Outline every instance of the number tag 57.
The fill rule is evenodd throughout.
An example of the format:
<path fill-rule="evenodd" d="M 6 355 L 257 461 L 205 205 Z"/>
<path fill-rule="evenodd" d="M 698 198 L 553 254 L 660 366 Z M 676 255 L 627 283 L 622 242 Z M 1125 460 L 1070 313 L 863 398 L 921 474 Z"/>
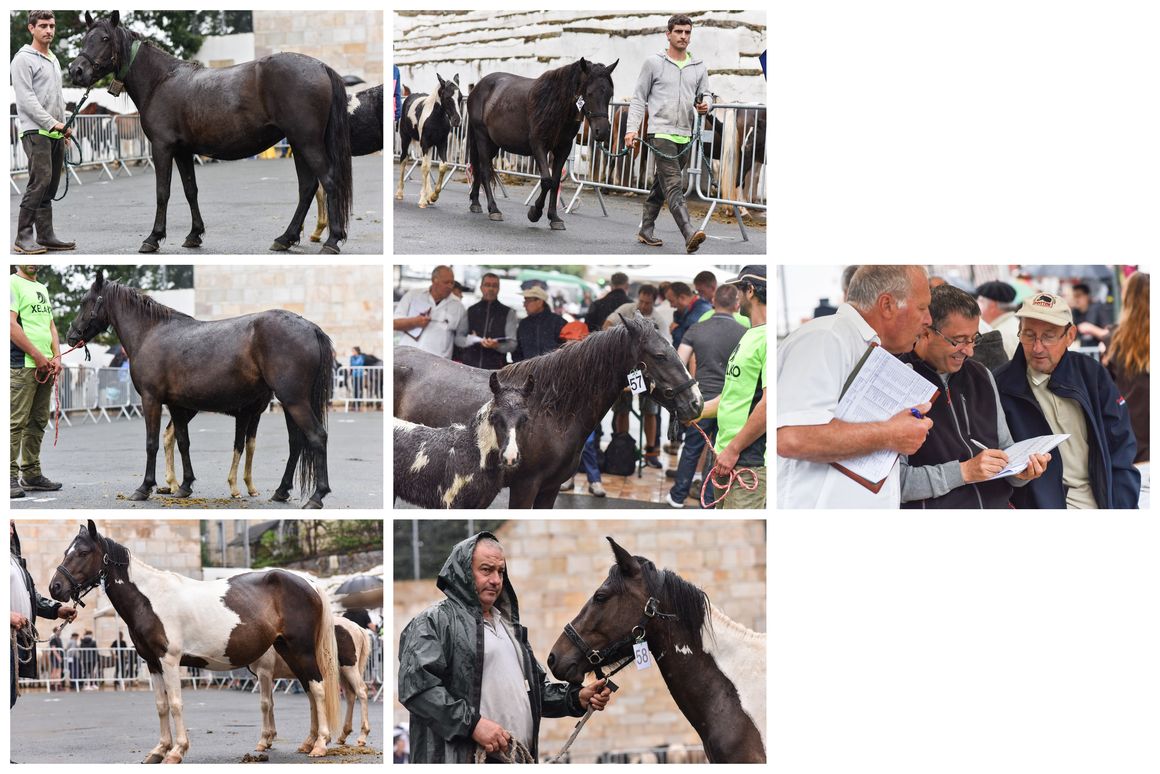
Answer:
<path fill-rule="evenodd" d="M 627 377 L 628 385 L 633 395 L 644 394 L 647 390 L 645 379 L 641 371 L 638 369 L 628 373 Z"/>

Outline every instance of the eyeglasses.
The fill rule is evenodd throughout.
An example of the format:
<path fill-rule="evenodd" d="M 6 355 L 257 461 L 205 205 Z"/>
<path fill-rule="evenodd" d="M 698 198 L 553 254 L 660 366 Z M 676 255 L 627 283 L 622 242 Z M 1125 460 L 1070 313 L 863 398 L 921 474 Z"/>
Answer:
<path fill-rule="evenodd" d="M 983 338 L 982 334 L 976 334 L 972 337 L 960 337 L 956 339 L 949 338 L 931 325 L 928 329 L 939 336 L 956 350 L 977 346 Z"/>
<path fill-rule="evenodd" d="M 1037 340 L 1045 346 L 1052 346 L 1058 343 L 1066 337 L 1068 329 L 1073 325 L 1069 322 L 1060 333 L 1047 333 L 1037 336 L 1034 332 L 1021 330 L 1017 336 L 1022 342 L 1033 346 Z"/>

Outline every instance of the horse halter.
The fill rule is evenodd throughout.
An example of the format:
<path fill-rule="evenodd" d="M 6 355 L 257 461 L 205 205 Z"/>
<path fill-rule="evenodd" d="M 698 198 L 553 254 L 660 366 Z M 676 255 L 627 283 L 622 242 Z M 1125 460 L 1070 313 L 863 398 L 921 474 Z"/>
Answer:
<path fill-rule="evenodd" d="M 589 645 L 575 629 L 570 622 L 564 626 L 564 633 L 568 638 L 581 652 L 589 663 L 594 667 L 598 678 L 604 678 L 601 669 L 617 658 L 616 653 L 623 648 L 645 640 L 647 623 L 650 619 L 677 620 L 678 615 L 660 612 L 658 599 L 650 595 L 645 604 L 640 621 L 631 630 L 629 635 L 606 646 L 603 652 Z M 613 674 L 625 665 L 622 665 L 608 675 Z"/>
<path fill-rule="evenodd" d="M 118 562 L 110 558 L 111 549 L 108 537 L 101 537 L 104 550 L 101 571 L 92 578 L 82 584 L 64 567 L 63 563 L 57 567 L 57 571 L 66 577 L 72 585 L 71 599 L 77 606 L 84 607 L 83 597 L 89 593 L 97 586 L 104 582 L 109 571 L 109 566 L 118 566 L 127 567 L 129 562 Z"/>
<path fill-rule="evenodd" d="M 664 398 L 671 400 L 678 396 L 679 394 L 688 390 L 697 384 L 696 378 L 690 378 L 674 387 L 665 387 L 660 391 Z M 637 367 L 649 382 L 655 385 L 656 381 L 649 374 L 647 366 L 643 361 L 639 361 Z M 652 388 L 650 385 L 650 393 Z"/>

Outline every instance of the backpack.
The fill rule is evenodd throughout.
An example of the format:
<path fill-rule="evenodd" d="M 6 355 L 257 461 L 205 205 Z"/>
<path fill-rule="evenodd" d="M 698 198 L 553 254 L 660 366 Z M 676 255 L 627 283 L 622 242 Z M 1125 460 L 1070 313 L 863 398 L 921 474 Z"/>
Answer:
<path fill-rule="evenodd" d="M 629 476 L 634 472 L 639 455 L 635 441 L 629 433 L 614 433 L 605 450 L 601 471 L 612 475 Z"/>

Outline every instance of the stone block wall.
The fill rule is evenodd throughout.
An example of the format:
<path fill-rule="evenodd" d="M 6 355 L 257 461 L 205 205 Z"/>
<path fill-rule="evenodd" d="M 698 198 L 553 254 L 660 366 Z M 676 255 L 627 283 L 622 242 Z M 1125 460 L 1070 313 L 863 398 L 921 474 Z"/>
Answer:
<path fill-rule="evenodd" d="M 758 632 L 766 631 L 766 528 L 764 520 L 701 522 L 634 519 L 617 521 L 561 520 L 509 520 L 496 535 L 504 545 L 510 576 L 519 598 L 522 623 L 527 627 L 534 652 L 542 665 L 566 623 L 576 615 L 605 577 L 614 561 L 605 534 L 633 553 L 650 559 L 660 568 L 669 568 L 707 592 L 713 605 L 737 622 Z M 699 738 L 675 705 L 657 669 L 637 671 L 630 665 L 615 678 L 621 688 L 604 714 L 593 717 L 571 748 L 575 762 L 591 761 L 602 752 L 644 747 L 666 743 L 677 745 L 699 744 Z M 394 582 L 394 646 L 405 624 L 429 605 L 444 598 L 432 580 Z M 573 729 L 574 719 L 543 719 L 539 743 L 542 756 L 557 753 Z M 397 691 L 392 691 L 394 724 L 408 719 L 408 712 L 397 702 Z M 397 681 L 397 652 L 392 671 L 392 682 Z"/>
<path fill-rule="evenodd" d="M 255 10 L 253 14 L 254 32 L 254 53 L 257 58 L 280 52 L 295 52 L 314 57 L 326 63 L 341 76 L 356 75 L 371 85 L 385 83 L 383 16 L 382 11 L 314 11 L 292 12 Z"/>

